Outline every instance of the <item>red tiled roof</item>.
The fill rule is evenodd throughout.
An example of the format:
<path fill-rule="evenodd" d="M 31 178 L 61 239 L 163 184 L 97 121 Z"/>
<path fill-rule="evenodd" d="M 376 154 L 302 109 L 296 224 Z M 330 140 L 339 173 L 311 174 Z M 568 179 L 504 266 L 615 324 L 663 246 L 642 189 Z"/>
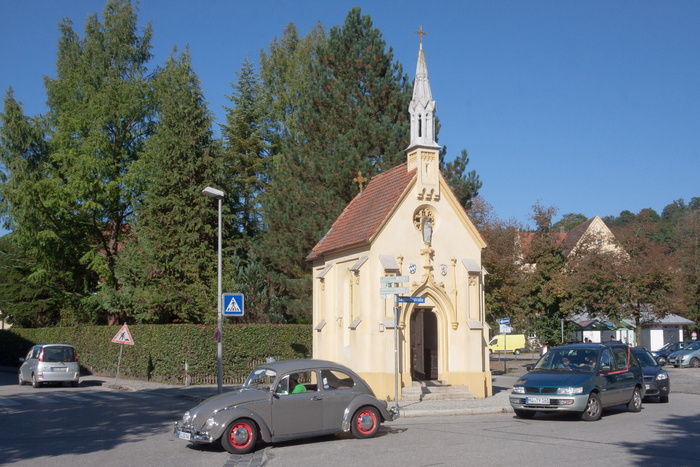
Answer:
<path fill-rule="evenodd" d="M 309 261 L 317 259 L 330 253 L 368 243 L 372 237 L 377 231 L 416 174 L 416 170 L 407 171 L 407 164 L 404 163 L 372 178 L 367 187 L 350 202 L 333 224 L 328 232 L 315 246 L 307 257 Z"/>

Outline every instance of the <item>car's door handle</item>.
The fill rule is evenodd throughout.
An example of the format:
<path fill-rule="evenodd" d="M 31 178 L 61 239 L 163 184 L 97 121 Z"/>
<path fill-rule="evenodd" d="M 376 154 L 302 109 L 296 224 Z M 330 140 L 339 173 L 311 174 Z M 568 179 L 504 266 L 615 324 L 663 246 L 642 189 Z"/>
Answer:
<path fill-rule="evenodd" d="M 314 400 L 322 400 L 323 398 L 323 396 L 315 396 L 311 399 Z"/>

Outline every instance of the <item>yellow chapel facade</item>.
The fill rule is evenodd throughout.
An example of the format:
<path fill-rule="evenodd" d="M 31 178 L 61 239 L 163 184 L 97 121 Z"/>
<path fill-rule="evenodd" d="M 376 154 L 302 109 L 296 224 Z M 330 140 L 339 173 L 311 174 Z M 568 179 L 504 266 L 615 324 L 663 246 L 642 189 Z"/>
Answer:
<path fill-rule="evenodd" d="M 481 264 L 481 253 L 486 244 L 439 171 L 439 147 L 435 141 L 435 109 L 421 40 L 412 100 L 409 107 L 411 122 L 411 140 L 406 152 L 406 162 L 372 178 L 365 189 L 353 199 L 308 256 L 313 266 L 313 357 L 345 363 L 365 378 L 379 398 L 395 398 L 397 371 L 400 401 L 404 389 L 431 382 L 463 387 L 479 399 L 491 395 L 492 389 L 487 344 L 489 336 L 484 307 L 484 281 L 486 273 Z M 391 294 L 391 287 L 398 287 L 399 294 Z"/>

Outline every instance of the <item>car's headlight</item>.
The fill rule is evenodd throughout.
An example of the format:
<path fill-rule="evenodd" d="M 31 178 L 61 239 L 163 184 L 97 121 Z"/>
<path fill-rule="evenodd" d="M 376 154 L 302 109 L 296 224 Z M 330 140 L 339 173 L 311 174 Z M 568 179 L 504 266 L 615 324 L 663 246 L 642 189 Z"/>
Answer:
<path fill-rule="evenodd" d="M 664 380 L 668 379 L 668 375 L 667 372 L 663 371 L 662 371 L 657 375 L 656 380 Z"/>
<path fill-rule="evenodd" d="M 522 394 L 526 393 L 525 392 L 525 388 L 522 386 L 514 386 L 513 389 L 513 393 Z"/>
<path fill-rule="evenodd" d="M 203 427 L 204 432 L 205 431 L 208 431 L 212 429 L 213 427 L 217 425 L 217 423 L 214 418 L 215 417 L 212 417 L 208 418 Z"/>
<path fill-rule="evenodd" d="M 191 415 L 190 411 L 186 411 L 183 416 L 182 420 L 183 424 L 187 425 L 190 423 L 191 419 Z"/>
<path fill-rule="evenodd" d="M 557 390 L 557 394 L 563 395 L 567 395 L 582 394 L 583 392 L 583 387 L 565 387 L 563 388 L 558 388 Z"/>

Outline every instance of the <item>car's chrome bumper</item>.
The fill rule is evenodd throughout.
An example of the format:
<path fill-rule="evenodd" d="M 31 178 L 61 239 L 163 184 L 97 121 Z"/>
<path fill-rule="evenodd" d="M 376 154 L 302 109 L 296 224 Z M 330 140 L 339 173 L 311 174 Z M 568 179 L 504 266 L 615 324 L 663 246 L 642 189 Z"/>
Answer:
<path fill-rule="evenodd" d="M 515 409 L 543 411 L 565 411 L 582 412 L 585 410 L 588 399 L 588 394 L 576 395 L 553 395 L 549 397 L 537 396 L 530 396 L 522 394 L 511 394 L 509 397 L 510 404 Z"/>
<path fill-rule="evenodd" d="M 386 420 L 389 421 L 394 421 L 400 418 L 400 409 L 398 405 L 396 405 L 388 409 L 388 412 L 390 416 L 391 417 Z"/>
<path fill-rule="evenodd" d="M 79 381 L 80 375 L 78 372 L 44 372 L 37 374 L 37 381 L 42 382 L 64 382 Z"/>
<path fill-rule="evenodd" d="M 214 442 L 214 440 L 208 432 L 200 430 L 196 430 L 193 426 L 189 425 L 184 425 L 180 422 L 176 422 L 174 428 L 174 434 L 180 439 L 194 443 L 205 443 L 209 444 Z"/>

